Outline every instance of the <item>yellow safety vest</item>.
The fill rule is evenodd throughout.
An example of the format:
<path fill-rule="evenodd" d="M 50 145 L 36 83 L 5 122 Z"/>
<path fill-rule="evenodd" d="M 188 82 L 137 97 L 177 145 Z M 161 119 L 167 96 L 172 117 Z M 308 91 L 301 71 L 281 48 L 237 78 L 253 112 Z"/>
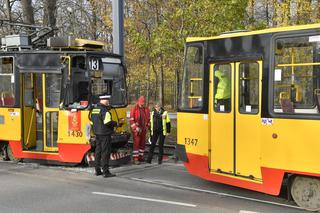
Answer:
<path fill-rule="evenodd" d="M 167 133 L 167 125 L 165 124 L 170 123 L 170 119 L 167 111 L 164 111 L 162 115 L 162 119 L 163 131 L 163 135 L 166 135 Z M 154 111 L 152 111 L 151 114 L 151 135 L 153 135 L 153 121 Z"/>
<path fill-rule="evenodd" d="M 231 97 L 230 84 L 230 78 L 221 71 L 220 70 L 216 70 L 218 71 L 215 71 L 215 75 L 219 80 L 217 87 L 217 91 L 215 97 L 215 99 L 229 99 Z"/>

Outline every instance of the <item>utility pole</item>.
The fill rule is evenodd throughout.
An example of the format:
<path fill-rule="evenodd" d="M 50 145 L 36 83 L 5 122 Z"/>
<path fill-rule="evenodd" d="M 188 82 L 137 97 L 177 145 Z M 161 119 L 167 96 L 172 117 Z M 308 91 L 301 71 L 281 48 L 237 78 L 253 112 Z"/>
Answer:
<path fill-rule="evenodd" d="M 113 18 L 113 53 L 121 55 L 124 59 L 124 9 L 123 0 L 113 0 L 112 4 Z"/>

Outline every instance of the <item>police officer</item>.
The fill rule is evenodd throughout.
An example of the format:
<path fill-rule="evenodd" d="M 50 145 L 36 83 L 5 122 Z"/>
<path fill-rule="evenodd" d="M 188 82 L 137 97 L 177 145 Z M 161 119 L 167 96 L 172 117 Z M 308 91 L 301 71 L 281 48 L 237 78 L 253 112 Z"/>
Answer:
<path fill-rule="evenodd" d="M 122 124 L 117 125 L 117 122 L 113 121 L 111 113 L 109 111 L 111 108 L 109 101 L 111 97 L 110 95 L 99 96 L 100 101 L 95 108 L 91 111 L 91 119 L 92 123 L 93 131 L 96 136 L 95 160 L 95 172 L 96 176 L 102 175 L 107 178 L 108 177 L 112 177 L 116 175 L 110 173 L 109 168 L 109 162 L 111 151 L 111 135 L 114 131 L 114 127 L 118 126 L 122 126 Z M 102 165 L 102 171 L 100 170 Z"/>

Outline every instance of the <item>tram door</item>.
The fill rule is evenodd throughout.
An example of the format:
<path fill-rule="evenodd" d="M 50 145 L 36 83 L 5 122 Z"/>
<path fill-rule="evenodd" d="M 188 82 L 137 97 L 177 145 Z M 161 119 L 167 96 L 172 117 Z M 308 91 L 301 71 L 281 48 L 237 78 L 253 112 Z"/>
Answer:
<path fill-rule="evenodd" d="M 58 121 L 58 111 L 61 87 L 61 74 L 29 73 L 22 74 L 23 84 L 23 122 L 24 148 L 32 151 L 57 151 Z"/>
<path fill-rule="evenodd" d="M 212 74 L 212 98 L 213 102 L 211 112 L 211 149 L 210 164 L 212 172 L 218 172 L 261 181 L 260 158 L 260 137 L 261 115 L 261 81 L 262 61 L 245 61 L 222 64 L 215 64 L 211 66 Z"/>

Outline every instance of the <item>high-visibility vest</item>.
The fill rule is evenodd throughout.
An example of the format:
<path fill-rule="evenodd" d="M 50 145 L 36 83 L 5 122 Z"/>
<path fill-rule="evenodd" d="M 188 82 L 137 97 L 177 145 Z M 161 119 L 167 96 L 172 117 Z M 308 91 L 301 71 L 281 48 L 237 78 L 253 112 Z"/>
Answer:
<path fill-rule="evenodd" d="M 108 111 L 108 107 L 104 106 L 99 103 L 96 107 L 92 109 L 90 119 L 91 119 L 92 129 L 95 135 L 109 135 L 113 133 L 113 130 L 116 125 L 117 127 L 117 122 L 114 121 L 113 122 L 111 113 Z"/>
<path fill-rule="evenodd" d="M 217 91 L 215 97 L 215 99 L 229 99 L 231 97 L 230 84 L 230 80 L 229 76 L 228 76 L 221 71 L 220 70 L 216 70 L 215 73 L 215 78 L 216 76 L 219 80 L 217 87 Z"/>
<path fill-rule="evenodd" d="M 167 133 L 167 123 L 170 123 L 170 119 L 167 111 L 164 111 L 161 116 L 162 116 L 162 120 L 163 132 L 164 137 Z M 153 119 L 154 115 L 154 109 L 151 113 L 151 135 L 153 135 L 154 117 Z"/>

